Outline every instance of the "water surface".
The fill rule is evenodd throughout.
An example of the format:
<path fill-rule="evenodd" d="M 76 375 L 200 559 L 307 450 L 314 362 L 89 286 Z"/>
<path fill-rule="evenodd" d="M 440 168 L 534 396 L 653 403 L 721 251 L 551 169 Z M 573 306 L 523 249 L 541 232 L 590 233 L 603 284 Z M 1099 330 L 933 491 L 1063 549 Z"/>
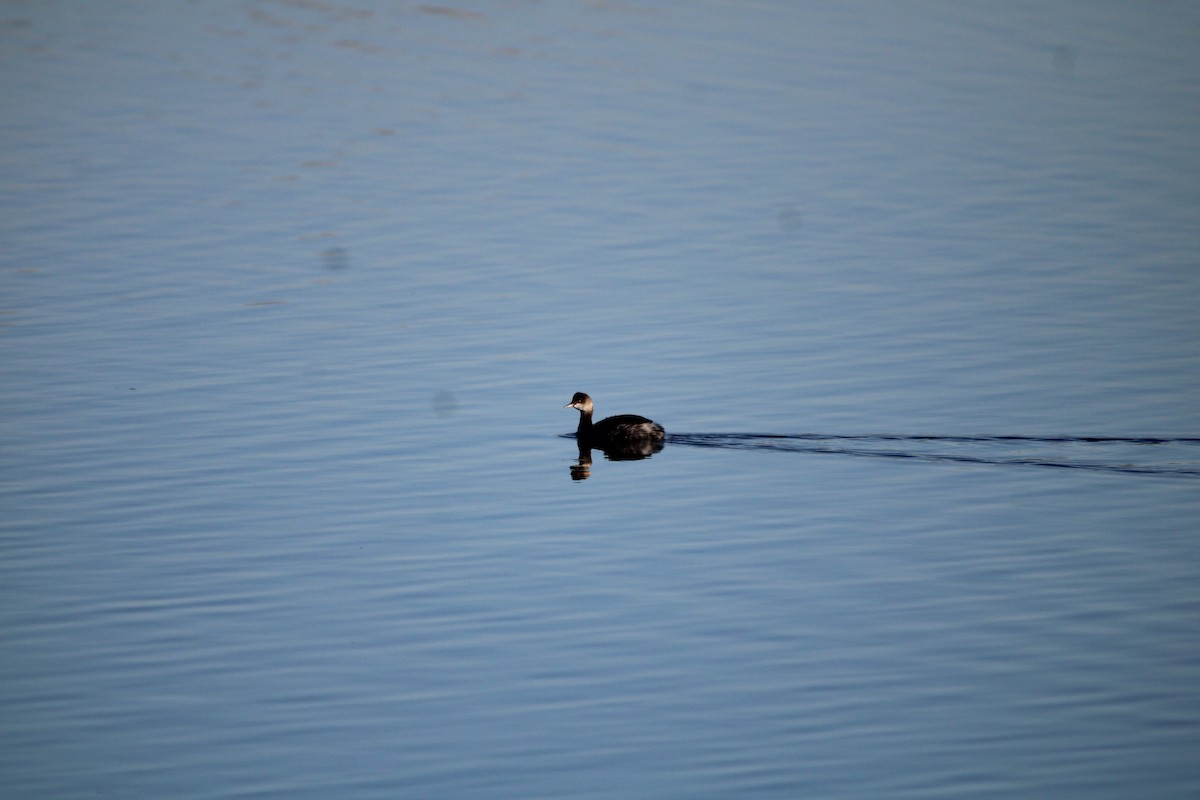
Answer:
<path fill-rule="evenodd" d="M 263 2 L 0 5 L 0 548 L 0 790 L 9 797 L 1194 797 L 1200 789 L 1200 546 L 1200 316 L 1199 14 L 1185 4 L 633 4 L 415 5 Z M 594 459 L 580 481 L 568 399 L 577 390 L 594 396 L 598 414 L 643 413 L 667 427 L 667 447 L 645 460 Z"/>

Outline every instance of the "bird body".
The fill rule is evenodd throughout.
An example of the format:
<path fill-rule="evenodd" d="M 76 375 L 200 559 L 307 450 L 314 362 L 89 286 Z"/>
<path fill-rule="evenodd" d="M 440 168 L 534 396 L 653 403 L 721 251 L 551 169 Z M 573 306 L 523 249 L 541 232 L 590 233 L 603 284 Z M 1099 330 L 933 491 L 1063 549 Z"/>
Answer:
<path fill-rule="evenodd" d="M 593 424 L 594 404 L 589 395 L 578 391 L 564 408 L 575 408 L 581 413 L 576 433 L 577 439 L 580 443 L 603 448 L 606 444 L 619 446 L 647 442 L 661 442 L 665 437 L 665 432 L 662 426 L 642 416 L 629 414 L 609 417 Z"/>

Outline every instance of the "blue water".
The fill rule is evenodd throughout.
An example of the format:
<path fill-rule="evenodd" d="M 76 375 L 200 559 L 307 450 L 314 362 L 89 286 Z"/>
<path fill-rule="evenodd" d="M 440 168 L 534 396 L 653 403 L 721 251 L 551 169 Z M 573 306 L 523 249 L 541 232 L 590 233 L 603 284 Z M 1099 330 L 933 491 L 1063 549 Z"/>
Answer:
<path fill-rule="evenodd" d="M 1200 148 L 1200 14 L 1189 4 L 421 4 L 216 2 L 0 4 L 0 796 L 33 798 L 1194 797 L 1200 792 Z M 594 396 L 599 416 L 638 412 L 667 427 L 666 447 L 645 460 L 580 459 L 566 402 L 578 390 Z"/>

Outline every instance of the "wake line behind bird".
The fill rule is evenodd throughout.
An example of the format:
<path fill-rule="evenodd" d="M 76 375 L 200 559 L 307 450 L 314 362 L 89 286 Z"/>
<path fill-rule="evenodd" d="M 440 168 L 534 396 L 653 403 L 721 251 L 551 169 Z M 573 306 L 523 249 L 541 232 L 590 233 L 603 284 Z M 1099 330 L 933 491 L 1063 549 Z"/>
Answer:
<path fill-rule="evenodd" d="M 1200 437 L 1122 436 L 941 435 L 864 434 L 671 433 L 666 436 L 666 444 L 706 448 L 771 451 L 1000 466 L 1025 466 L 1175 477 L 1200 478 Z"/>

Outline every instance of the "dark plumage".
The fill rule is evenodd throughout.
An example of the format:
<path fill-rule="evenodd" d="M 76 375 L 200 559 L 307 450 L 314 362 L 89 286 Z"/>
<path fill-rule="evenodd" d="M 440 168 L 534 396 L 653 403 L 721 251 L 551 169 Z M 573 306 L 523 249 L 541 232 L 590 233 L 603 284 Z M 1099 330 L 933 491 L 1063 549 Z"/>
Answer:
<path fill-rule="evenodd" d="M 593 423 L 593 400 L 586 394 L 578 391 L 564 408 L 575 408 L 581 413 L 577 430 L 577 439 L 581 444 L 585 444 L 603 449 L 606 446 L 621 446 L 635 443 L 660 442 L 665 438 L 665 432 L 662 426 L 644 417 L 636 415 L 618 415 Z"/>

